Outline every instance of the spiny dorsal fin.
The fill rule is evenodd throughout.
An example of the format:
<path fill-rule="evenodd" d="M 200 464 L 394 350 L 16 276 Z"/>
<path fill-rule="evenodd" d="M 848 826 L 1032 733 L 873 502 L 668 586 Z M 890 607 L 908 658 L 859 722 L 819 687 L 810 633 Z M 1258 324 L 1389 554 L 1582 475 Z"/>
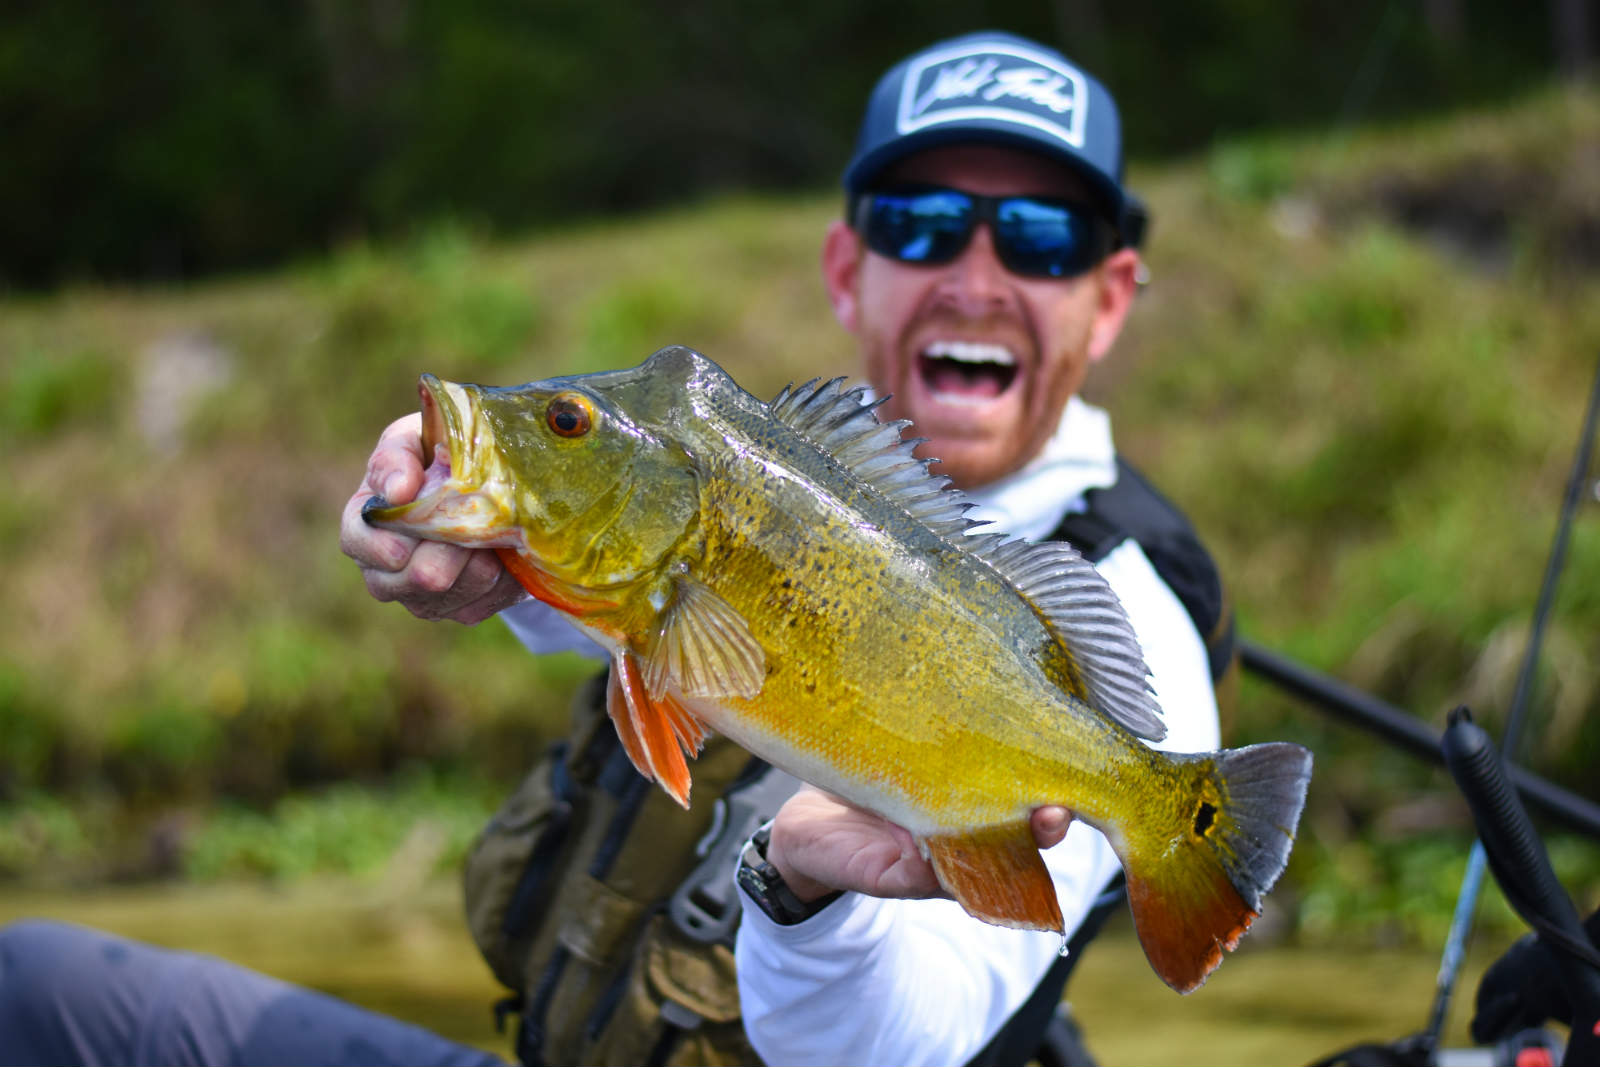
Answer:
<path fill-rule="evenodd" d="M 1083 685 L 1086 702 L 1142 738 L 1159 742 L 1167 733 L 1148 681 L 1149 672 L 1137 637 L 1114 591 L 1091 563 L 1066 543 L 1031 543 L 991 534 L 970 535 L 969 551 L 990 564 L 1032 604 L 1069 655 L 1071 666 Z"/>
<path fill-rule="evenodd" d="M 675 599 L 662 614 L 661 624 L 647 650 L 643 667 L 643 682 L 651 698 L 661 700 L 674 684 L 687 697 L 723 698 L 731 696 L 747 698 L 757 695 L 765 682 L 766 668 L 765 653 L 740 613 L 708 587 L 688 576 L 679 576 L 675 583 Z"/>
<path fill-rule="evenodd" d="M 842 390 L 843 377 L 822 382 L 817 378 L 798 387 L 786 386 L 768 406 L 772 415 L 812 442 L 860 478 L 906 510 L 911 516 L 942 536 L 962 535 L 971 524 L 963 517 L 969 505 L 958 491 L 947 489 L 948 478 L 928 473 L 929 460 L 918 459 L 912 454 L 923 439 L 902 439 L 901 432 L 909 421 L 880 422 L 874 411 L 887 397 L 867 403 L 865 387 Z"/>

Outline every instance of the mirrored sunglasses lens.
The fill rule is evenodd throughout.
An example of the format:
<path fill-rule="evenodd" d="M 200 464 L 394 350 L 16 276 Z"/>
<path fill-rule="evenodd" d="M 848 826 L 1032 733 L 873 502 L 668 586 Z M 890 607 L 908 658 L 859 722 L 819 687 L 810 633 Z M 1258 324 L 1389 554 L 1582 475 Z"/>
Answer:
<path fill-rule="evenodd" d="M 904 262 L 917 263 L 941 263 L 954 258 L 966 244 L 972 227 L 971 201 L 960 193 L 935 191 L 920 193 L 875 193 L 870 200 L 864 235 L 868 245 L 875 252 Z"/>
<path fill-rule="evenodd" d="M 1000 203 L 997 212 L 997 243 L 1001 258 L 1008 268 L 1018 273 L 1034 276 L 1063 278 L 1082 273 L 1094 265 L 1095 249 L 1092 221 L 1085 212 L 1064 205 L 1043 203 L 1024 199 L 1012 199 Z"/>

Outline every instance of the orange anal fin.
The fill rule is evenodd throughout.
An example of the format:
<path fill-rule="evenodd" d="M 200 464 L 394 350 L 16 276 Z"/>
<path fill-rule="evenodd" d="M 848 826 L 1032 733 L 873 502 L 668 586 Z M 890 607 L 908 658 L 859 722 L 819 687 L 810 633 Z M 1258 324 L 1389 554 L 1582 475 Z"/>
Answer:
<path fill-rule="evenodd" d="M 1232 951 L 1257 914 L 1239 894 L 1220 865 L 1202 862 L 1199 850 L 1181 848 L 1162 858 L 1153 872 L 1125 866 L 1129 902 L 1136 930 L 1151 966 L 1167 984 L 1182 994 L 1195 991 L 1221 962 L 1224 951 Z M 1174 867 L 1187 861 L 1190 869 L 1178 873 Z"/>
<path fill-rule="evenodd" d="M 643 683 L 637 662 L 631 653 L 620 651 L 613 656 L 608 692 L 607 708 L 624 746 L 636 768 L 646 777 L 659 783 L 681 806 L 688 808 L 691 778 L 674 718 L 692 721 L 686 712 L 669 696 L 658 702 L 650 697 Z"/>
<path fill-rule="evenodd" d="M 943 887 L 957 900 L 967 912 L 989 923 L 1005 927 L 1066 933 L 1055 887 L 1036 844 L 1030 825 L 1026 821 L 983 828 L 962 834 L 931 836 L 920 841 Z"/>

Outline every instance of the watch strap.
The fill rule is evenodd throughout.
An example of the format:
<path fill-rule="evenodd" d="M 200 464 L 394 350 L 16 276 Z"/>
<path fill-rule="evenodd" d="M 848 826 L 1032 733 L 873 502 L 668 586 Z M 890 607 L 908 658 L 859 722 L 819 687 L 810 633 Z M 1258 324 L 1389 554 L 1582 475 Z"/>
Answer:
<path fill-rule="evenodd" d="M 771 823 L 760 828 L 752 837 L 744 850 L 736 875 L 736 883 L 772 921 L 781 926 L 794 926 L 810 918 L 843 895 L 843 890 L 836 890 L 812 901 L 801 901 L 783 879 L 780 873 L 767 859 L 767 850 L 770 843 Z"/>

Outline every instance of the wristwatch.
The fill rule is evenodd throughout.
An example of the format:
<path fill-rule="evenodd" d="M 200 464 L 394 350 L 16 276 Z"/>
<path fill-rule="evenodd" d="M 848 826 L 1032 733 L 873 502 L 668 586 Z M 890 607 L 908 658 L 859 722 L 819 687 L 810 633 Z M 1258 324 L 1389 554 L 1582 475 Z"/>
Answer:
<path fill-rule="evenodd" d="M 752 836 L 743 853 L 736 874 L 736 882 L 767 916 L 780 926 L 792 926 L 811 918 L 843 895 L 843 890 L 836 890 L 809 902 L 801 901 L 783 880 L 781 874 L 767 859 L 767 850 L 770 842 L 771 826 L 768 822 Z"/>

